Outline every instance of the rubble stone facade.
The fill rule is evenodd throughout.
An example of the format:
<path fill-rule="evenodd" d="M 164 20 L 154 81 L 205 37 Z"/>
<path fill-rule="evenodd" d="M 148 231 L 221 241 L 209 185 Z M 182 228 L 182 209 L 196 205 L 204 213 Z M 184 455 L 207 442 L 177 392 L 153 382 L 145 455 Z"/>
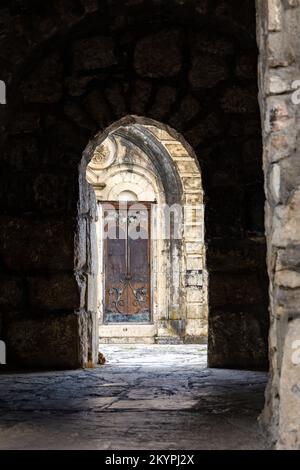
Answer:
<path fill-rule="evenodd" d="M 300 207 L 299 126 L 300 108 L 297 91 L 299 87 L 300 67 L 300 5 L 298 1 L 269 0 L 268 2 L 257 2 L 258 23 L 257 28 L 260 53 L 259 66 L 260 103 L 262 114 L 262 125 L 264 146 L 263 161 L 265 177 L 266 205 L 265 218 L 268 252 L 268 262 L 271 326 L 269 340 L 270 362 L 270 379 L 266 394 L 266 403 L 262 420 L 268 427 L 273 443 L 277 442 L 277 449 L 300 449 L 300 395 L 299 391 L 300 375 L 299 352 L 300 326 L 299 319 L 300 299 L 299 268 L 300 244 Z"/>

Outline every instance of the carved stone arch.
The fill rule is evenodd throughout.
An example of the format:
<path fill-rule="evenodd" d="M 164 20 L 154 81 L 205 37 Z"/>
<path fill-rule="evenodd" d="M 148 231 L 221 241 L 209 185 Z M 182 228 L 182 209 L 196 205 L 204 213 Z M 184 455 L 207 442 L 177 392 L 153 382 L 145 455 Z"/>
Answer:
<path fill-rule="evenodd" d="M 115 134 L 125 138 L 131 142 L 137 147 L 147 154 L 156 169 L 157 172 L 161 177 L 164 187 L 166 195 L 166 200 L 168 204 L 178 203 L 181 201 L 182 193 L 182 185 L 178 174 L 172 163 L 172 159 L 170 155 L 155 135 L 154 135 L 144 126 L 140 125 L 136 125 L 129 128 L 126 132 L 121 128 Z"/>
<path fill-rule="evenodd" d="M 205 341 L 207 336 L 207 277 L 205 265 L 204 224 L 203 194 L 200 171 L 192 150 L 184 140 L 174 130 L 152 120 L 133 116 L 129 116 L 116 123 L 92 141 L 84 153 L 81 171 L 87 171 L 87 179 L 94 189 L 97 202 L 93 198 L 91 187 L 86 187 L 89 199 L 93 201 L 93 211 L 86 222 L 89 252 L 97 261 L 93 271 L 88 273 L 87 299 L 92 299 L 92 316 L 93 322 L 100 320 L 100 339 L 107 342 L 113 341 L 178 342 Z M 103 258 L 102 224 L 103 214 L 101 210 L 103 202 L 116 201 L 121 193 L 136 194 L 138 201 L 151 203 L 152 210 L 151 241 L 151 321 L 146 324 L 125 325 L 121 324 L 104 324 L 105 301 L 105 272 Z M 92 325 L 93 337 L 97 338 L 97 328 Z"/>

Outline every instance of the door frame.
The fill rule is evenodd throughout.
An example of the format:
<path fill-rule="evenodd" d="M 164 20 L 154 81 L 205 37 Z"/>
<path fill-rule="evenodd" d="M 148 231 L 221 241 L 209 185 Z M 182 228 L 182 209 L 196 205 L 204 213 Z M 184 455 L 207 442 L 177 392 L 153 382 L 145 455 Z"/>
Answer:
<path fill-rule="evenodd" d="M 101 219 L 100 229 L 101 249 L 99 252 L 101 259 L 101 264 L 99 263 L 102 273 L 101 279 L 98 280 L 102 285 L 102 325 L 150 325 L 154 324 L 153 311 L 153 278 L 152 280 L 153 272 L 152 266 L 153 258 L 153 246 L 154 240 L 152 240 L 152 236 L 153 212 L 152 207 L 157 201 L 108 201 L 98 201 L 98 203 L 102 208 L 106 204 L 113 206 L 117 209 L 124 204 L 128 210 L 131 205 L 142 205 L 146 207 L 149 213 L 148 220 L 148 228 L 149 240 L 148 244 L 149 276 L 149 311 L 150 309 L 149 321 L 141 322 L 136 321 L 128 322 L 109 322 L 105 321 L 105 312 L 106 298 L 105 294 L 106 290 L 106 278 L 105 255 L 105 243 L 103 234 L 104 228 L 103 220 L 104 216 L 102 210 L 100 215 Z"/>

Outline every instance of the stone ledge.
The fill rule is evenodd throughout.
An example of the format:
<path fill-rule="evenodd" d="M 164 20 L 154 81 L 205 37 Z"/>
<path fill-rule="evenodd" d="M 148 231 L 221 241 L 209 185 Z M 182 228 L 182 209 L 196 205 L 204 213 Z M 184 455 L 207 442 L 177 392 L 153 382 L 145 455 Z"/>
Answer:
<path fill-rule="evenodd" d="M 101 344 L 154 344 L 154 337 L 146 336 L 148 337 L 100 337 L 99 342 L 100 340 L 100 350 L 101 348 Z"/>
<path fill-rule="evenodd" d="M 177 336 L 157 336 L 155 339 L 155 343 L 163 345 L 164 344 L 182 344 L 183 342 L 181 338 Z"/>
<path fill-rule="evenodd" d="M 102 324 L 99 328 L 99 332 L 100 342 L 105 341 L 110 339 L 115 340 L 111 342 L 113 342 L 117 339 L 122 340 L 132 338 L 138 338 L 142 341 L 142 338 L 154 338 L 156 331 L 156 326 L 153 324 Z"/>
<path fill-rule="evenodd" d="M 185 344 L 207 344 L 208 342 L 207 336 L 200 335 L 198 336 L 190 335 L 186 335 L 184 341 Z"/>

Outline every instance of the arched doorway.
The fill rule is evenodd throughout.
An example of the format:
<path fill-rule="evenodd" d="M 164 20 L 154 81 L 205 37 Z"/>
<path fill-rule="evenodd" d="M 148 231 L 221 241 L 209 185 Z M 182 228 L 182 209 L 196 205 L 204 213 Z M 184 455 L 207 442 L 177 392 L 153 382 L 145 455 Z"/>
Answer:
<path fill-rule="evenodd" d="M 95 191 L 97 206 L 96 237 L 98 261 L 97 288 L 97 309 L 100 323 L 99 330 L 100 341 L 109 342 L 177 343 L 184 342 L 204 342 L 207 337 L 207 277 L 205 265 L 204 218 L 203 191 L 199 166 L 192 150 L 181 136 L 177 135 L 175 131 L 152 120 L 130 116 L 113 125 L 104 136 L 98 136 L 90 149 L 91 160 L 87 167 L 87 179 Z"/>
<path fill-rule="evenodd" d="M 268 300 L 264 228 L 264 205 L 261 134 L 261 123 L 257 99 L 257 51 L 255 35 L 255 2 L 222 2 L 219 8 L 199 8 L 197 2 L 155 5 L 155 22 L 150 9 L 128 3 L 121 10 L 110 2 L 105 16 L 100 5 L 86 15 L 83 11 L 70 21 L 68 7 L 62 24 L 54 9 L 51 23 L 47 20 L 37 48 L 31 47 L 35 40 L 23 41 L 26 50 L 17 49 L 18 65 L 9 85 L 10 93 L 5 133 L 4 158 L 11 169 L 11 179 L 3 171 L 3 205 L 7 204 L 1 238 L 3 246 L 3 264 L 9 275 L 13 274 L 24 293 L 12 296 L 16 303 L 1 325 L 10 359 L 17 363 L 72 367 L 83 366 L 96 350 L 90 347 L 98 338 L 96 281 L 97 255 L 93 250 L 96 233 L 94 196 L 86 184 L 86 167 L 92 156 L 94 139 L 81 160 L 83 148 L 98 129 L 107 134 L 107 126 L 128 114 L 147 116 L 176 128 L 194 148 L 200 160 L 206 200 L 206 225 L 207 265 L 210 276 L 209 329 L 209 364 L 214 367 L 263 368 L 267 365 Z M 259 2 L 258 18 L 267 29 L 267 2 Z M 261 35 L 261 72 L 264 68 L 267 32 Z M 266 97 L 261 95 L 261 108 L 266 108 Z M 59 29 L 51 30 L 52 20 Z M 80 161 L 80 180 L 78 185 L 78 165 Z M 74 250 L 76 282 L 74 283 Z"/>

